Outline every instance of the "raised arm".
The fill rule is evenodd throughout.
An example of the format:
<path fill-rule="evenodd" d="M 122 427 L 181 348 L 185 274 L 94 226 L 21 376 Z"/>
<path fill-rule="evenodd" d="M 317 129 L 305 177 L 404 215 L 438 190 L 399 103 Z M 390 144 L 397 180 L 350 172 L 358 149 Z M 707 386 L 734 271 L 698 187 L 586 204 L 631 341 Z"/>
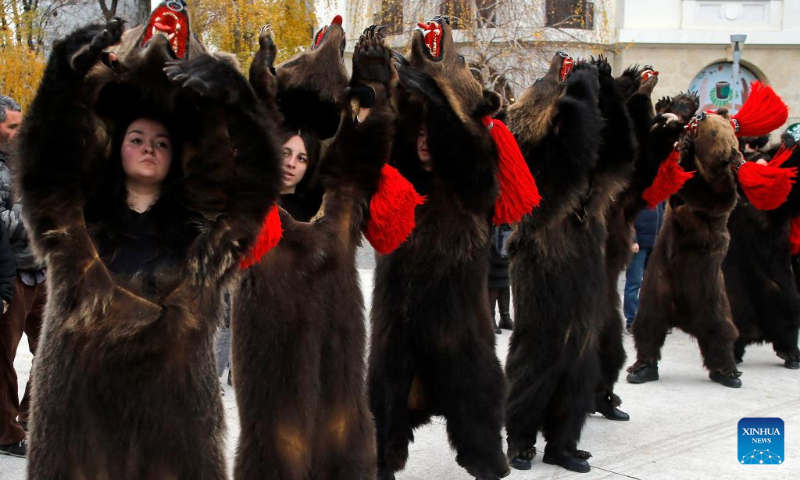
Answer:
<path fill-rule="evenodd" d="M 434 175 L 452 190 L 466 209 L 483 215 L 493 203 L 496 193 L 497 152 L 486 127 L 476 119 L 451 104 L 447 96 L 431 76 L 409 66 L 400 70 L 400 83 L 414 96 L 422 101 L 424 105 L 423 120 L 427 129 L 427 138 L 428 146 L 433 162 Z"/>
<path fill-rule="evenodd" d="M 342 106 L 342 116 L 339 129 L 322 162 L 321 172 L 326 191 L 324 203 L 325 216 L 314 225 L 315 238 L 319 243 L 319 251 L 325 253 L 337 251 L 339 247 L 347 249 L 353 247 L 361 236 L 370 198 L 375 193 L 381 170 L 391 154 L 395 121 L 395 108 L 391 101 L 397 84 L 397 74 L 392 61 L 391 51 L 385 44 L 384 31 L 373 26 L 364 31 L 354 52 L 353 63 L 353 72 L 349 85 L 347 104 Z M 347 258 L 335 253 L 331 258 Z"/>
<path fill-rule="evenodd" d="M 37 94 L 27 113 L 20 135 L 19 156 L 16 160 L 20 193 L 23 200 L 23 213 L 27 220 L 34 246 L 47 254 L 59 248 L 74 249 L 71 254 L 80 255 L 81 250 L 63 243 L 74 241 L 79 232 L 85 235 L 82 213 L 92 162 L 100 156 L 91 109 L 98 84 L 86 77 L 89 71 L 97 65 L 104 49 L 118 42 L 122 36 L 123 22 L 117 18 L 104 25 L 91 25 L 80 29 L 55 43 Z M 82 254 L 92 257 L 93 253 L 85 249 Z"/>
<path fill-rule="evenodd" d="M 520 141 L 523 153 L 540 190 L 542 201 L 540 205 L 529 217 L 533 226 L 542 227 L 559 221 L 574 211 L 588 192 L 590 177 L 597 164 L 599 150 L 602 142 L 601 133 L 603 121 L 598 105 L 598 84 L 596 67 L 588 64 L 578 64 L 567 80 L 566 89 L 553 108 L 555 112 L 546 136 L 535 145 Z"/>
<path fill-rule="evenodd" d="M 259 101 L 248 83 L 228 57 L 204 55 L 188 61 L 171 63 L 165 68 L 168 78 L 194 93 L 194 102 L 198 106 L 202 124 L 197 149 L 184 158 L 187 207 L 202 214 L 208 224 L 190 250 L 190 269 L 197 282 L 208 282 L 218 279 L 233 267 L 254 242 L 266 213 L 278 198 L 280 185 L 280 155 L 274 120 L 276 115 L 273 102 Z"/>

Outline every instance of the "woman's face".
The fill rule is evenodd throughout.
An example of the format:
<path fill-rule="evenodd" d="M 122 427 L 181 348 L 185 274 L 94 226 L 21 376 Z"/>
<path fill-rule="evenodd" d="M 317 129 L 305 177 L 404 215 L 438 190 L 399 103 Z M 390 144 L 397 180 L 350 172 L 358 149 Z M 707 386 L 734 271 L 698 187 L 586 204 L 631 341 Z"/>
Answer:
<path fill-rule="evenodd" d="M 126 131 L 121 150 L 122 166 L 128 182 L 132 181 L 142 185 L 160 185 L 166 177 L 169 171 L 172 159 L 172 145 L 166 127 L 160 122 L 148 119 L 138 119 L 131 123 Z"/>
<path fill-rule="evenodd" d="M 428 149 L 427 140 L 427 130 L 423 125 L 419 131 L 417 141 L 417 151 L 421 164 L 422 169 L 427 172 L 433 171 L 433 164 L 431 155 Z"/>
<path fill-rule="evenodd" d="M 283 164 L 282 168 L 283 178 L 283 193 L 294 193 L 297 185 L 303 178 L 306 172 L 308 159 L 304 142 L 300 136 L 294 134 L 283 146 Z"/>

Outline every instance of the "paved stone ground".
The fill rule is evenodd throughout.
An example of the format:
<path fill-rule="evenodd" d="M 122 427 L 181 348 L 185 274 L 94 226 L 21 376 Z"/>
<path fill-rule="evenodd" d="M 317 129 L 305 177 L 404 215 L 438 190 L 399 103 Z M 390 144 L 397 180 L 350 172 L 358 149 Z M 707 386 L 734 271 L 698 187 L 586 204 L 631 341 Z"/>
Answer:
<path fill-rule="evenodd" d="M 727 389 L 708 380 L 696 342 L 690 337 L 677 331 L 667 338 L 660 369 L 661 381 L 642 385 L 631 385 L 622 380 L 617 389 L 624 401 L 623 409 L 632 415 L 631 422 L 612 422 L 597 416 L 588 418 L 580 447 L 593 453 L 590 474 L 575 474 L 541 462 L 541 455 L 535 458 L 533 467 L 529 472 L 513 471 L 508 480 L 551 478 L 612 479 L 634 478 L 647 479 L 734 479 L 743 478 L 800 479 L 800 371 L 785 370 L 769 346 L 750 346 L 741 367 L 743 386 L 740 390 Z M 448 443 L 443 419 L 435 418 L 430 424 L 416 431 L 406 470 L 397 475 L 398 480 L 467 480 L 471 478 L 457 464 Z M 737 422 L 744 417 L 781 417 L 785 423 L 785 461 L 783 465 L 757 466 L 739 464 L 737 450 Z M 231 463 L 239 431 L 233 388 L 224 385 L 224 403 L 228 427 L 227 450 Z M 374 263 L 368 248 L 359 252 L 359 263 L 366 304 L 369 310 Z M 25 478 L 25 460 L 0 455 L 0 480 L 17 480 Z M 28 377 L 31 359 L 24 339 L 16 363 L 20 378 L 20 395 Z M 508 347 L 509 333 L 505 331 L 498 337 L 497 355 L 504 362 Z M 625 347 L 630 357 L 634 351 L 631 336 L 625 336 Z"/>

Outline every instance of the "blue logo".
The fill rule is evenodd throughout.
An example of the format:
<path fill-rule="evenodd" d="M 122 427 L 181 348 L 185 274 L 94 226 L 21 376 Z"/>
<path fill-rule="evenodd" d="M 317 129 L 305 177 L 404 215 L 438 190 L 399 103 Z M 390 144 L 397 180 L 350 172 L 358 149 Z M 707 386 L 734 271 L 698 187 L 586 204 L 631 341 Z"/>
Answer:
<path fill-rule="evenodd" d="M 738 424 L 738 459 L 740 464 L 751 465 L 776 465 L 781 464 L 785 461 L 784 452 L 784 421 L 779 418 L 742 418 Z"/>

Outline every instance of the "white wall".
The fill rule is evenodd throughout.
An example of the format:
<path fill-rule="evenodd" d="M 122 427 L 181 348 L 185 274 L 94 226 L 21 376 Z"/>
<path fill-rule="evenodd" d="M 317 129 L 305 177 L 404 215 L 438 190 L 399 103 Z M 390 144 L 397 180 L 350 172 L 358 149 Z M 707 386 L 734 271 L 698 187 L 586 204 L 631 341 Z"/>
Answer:
<path fill-rule="evenodd" d="M 624 0 L 624 15 L 618 20 L 622 22 L 618 39 L 619 43 L 660 44 L 727 44 L 731 33 L 743 33 L 748 35 L 747 43 L 751 45 L 800 45 L 800 0 Z"/>

